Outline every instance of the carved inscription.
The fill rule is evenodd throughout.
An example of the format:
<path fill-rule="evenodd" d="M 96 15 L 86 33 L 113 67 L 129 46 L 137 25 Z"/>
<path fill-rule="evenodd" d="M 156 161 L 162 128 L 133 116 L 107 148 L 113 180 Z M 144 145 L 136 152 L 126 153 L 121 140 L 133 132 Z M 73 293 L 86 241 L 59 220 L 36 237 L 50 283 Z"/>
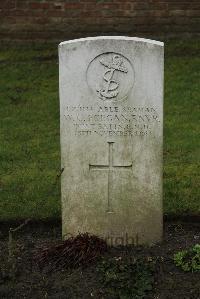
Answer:
<path fill-rule="evenodd" d="M 107 171 L 108 177 L 107 197 L 108 206 L 107 209 L 108 214 L 113 212 L 112 203 L 112 195 L 111 195 L 113 183 L 113 172 L 117 170 L 124 170 L 122 171 L 132 170 L 132 163 L 127 165 L 114 165 L 113 160 L 113 146 L 114 142 L 108 142 L 108 165 L 97 165 L 89 164 L 89 169 L 92 170 Z"/>
<path fill-rule="evenodd" d="M 106 136 L 144 136 L 148 135 L 153 134 L 153 127 L 158 125 L 160 121 L 158 113 L 155 108 L 151 107 L 132 107 L 110 106 L 72 106 L 70 105 L 66 107 L 64 115 L 67 122 L 71 124 L 73 128 L 74 135 L 79 136 L 89 136 L 93 135 Z"/>

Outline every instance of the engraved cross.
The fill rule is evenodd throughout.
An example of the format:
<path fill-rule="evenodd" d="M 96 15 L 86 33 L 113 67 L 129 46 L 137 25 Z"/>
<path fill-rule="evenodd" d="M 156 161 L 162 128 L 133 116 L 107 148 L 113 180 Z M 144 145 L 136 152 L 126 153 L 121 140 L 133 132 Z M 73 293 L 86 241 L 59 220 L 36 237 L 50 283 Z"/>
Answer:
<path fill-rule="evenodd" d="M 107 171 L 108 177 L 107 197 L 108 201 L 108 207 L 107 211 L 108 213 L 112 213 L 113 211 L 112 206 L 111 193 L 113 182 L 113 172 L 117 170 L 123 170 L 127 171 L 128 170 L 132 170 L 132 163 L 128 165 L 114 165 L 113 162 L 113 146 L 114 142 L 108 142 L 108 165 L 95 165 L 89 164 L 89 168 L 90 170 L 94 170 Z"/>

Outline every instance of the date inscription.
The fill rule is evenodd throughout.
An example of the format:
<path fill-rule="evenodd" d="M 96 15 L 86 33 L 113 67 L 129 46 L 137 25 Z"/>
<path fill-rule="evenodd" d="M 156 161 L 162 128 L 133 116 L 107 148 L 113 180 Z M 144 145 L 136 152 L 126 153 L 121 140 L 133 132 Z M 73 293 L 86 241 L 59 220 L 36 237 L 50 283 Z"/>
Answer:
<path fill-rule="evenodd" d="M 70 123 L 73 127 L 74 134 L 77 136 L 89 136 L 93 135 L 106 136 L 144 136 L 148 135 L 153 134 L 153 127 L 160 122 L 158 113 L 155 107 L 146 107 L 114 106 L 79 106 L 67 105 L 64 114 L 66 121 Z"/>

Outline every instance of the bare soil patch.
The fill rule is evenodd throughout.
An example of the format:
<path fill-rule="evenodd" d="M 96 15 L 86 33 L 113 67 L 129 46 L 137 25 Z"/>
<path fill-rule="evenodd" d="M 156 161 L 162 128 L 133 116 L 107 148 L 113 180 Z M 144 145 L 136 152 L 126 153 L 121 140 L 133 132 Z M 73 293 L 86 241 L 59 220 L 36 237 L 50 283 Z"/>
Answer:
<path fill-rule="evenodd" d="M 68 270 L 64 269 L 57 271 L 48 271 L 47 267 L 42 270 L 37 266 L 33 257 L 40 249 L 47 245 L 58 243 L 61 239 L 61 227 L 60 223 L 49 222 L 45 223 L 41 222 L 37 223 L 30 222 L 14 235 L 14 256 L 9 262 L 8 255 L 8 232 L 10 225 L 1 223 L 0 232 L 0 298 L 52 298 L 66 299 L 91 298 L 109 298 L 103 289 L 99 280 L 99 274 L 96 270 L 98 261 L 86 267 Z M 174 222 L 165 222 L 164 238 L 162 243 L 152 247 L 144 247 L 112 248 L 106 253 L 104 257 L 121 257 L 125 256 L 136 257 L 147 257 L 159 260 L 159 262 L 156 268 L 155 277 L 154 290 L 145 298 L 174 299 L 200 299 L 200 273 L 186 273 L 176 267 L 173 262 L 173 254 L 178 251 L 189 247 L 200 242 L 200 223 L 184 223 L 172 221 Z"/>

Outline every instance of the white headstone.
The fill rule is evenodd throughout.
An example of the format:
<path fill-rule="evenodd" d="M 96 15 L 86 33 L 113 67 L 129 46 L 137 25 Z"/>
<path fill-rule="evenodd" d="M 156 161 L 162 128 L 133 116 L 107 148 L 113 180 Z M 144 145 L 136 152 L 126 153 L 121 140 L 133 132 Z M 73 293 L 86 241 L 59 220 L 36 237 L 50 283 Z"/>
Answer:
<path fill-rule="evenodd" d="M 63 171 L 61 183 L 62 201 L 62 216 L 63 238 L 85 232 L 97 235 L 104 238 L 112 245 L 143 244 L 152 244 L 162 239 L 162 159 L 163 133 L 163 43 L 147 39 L 124 37 L 94 37 L 62 42 L 59 46 L 60 105 L 61 137 L 61 155 Z"/>

